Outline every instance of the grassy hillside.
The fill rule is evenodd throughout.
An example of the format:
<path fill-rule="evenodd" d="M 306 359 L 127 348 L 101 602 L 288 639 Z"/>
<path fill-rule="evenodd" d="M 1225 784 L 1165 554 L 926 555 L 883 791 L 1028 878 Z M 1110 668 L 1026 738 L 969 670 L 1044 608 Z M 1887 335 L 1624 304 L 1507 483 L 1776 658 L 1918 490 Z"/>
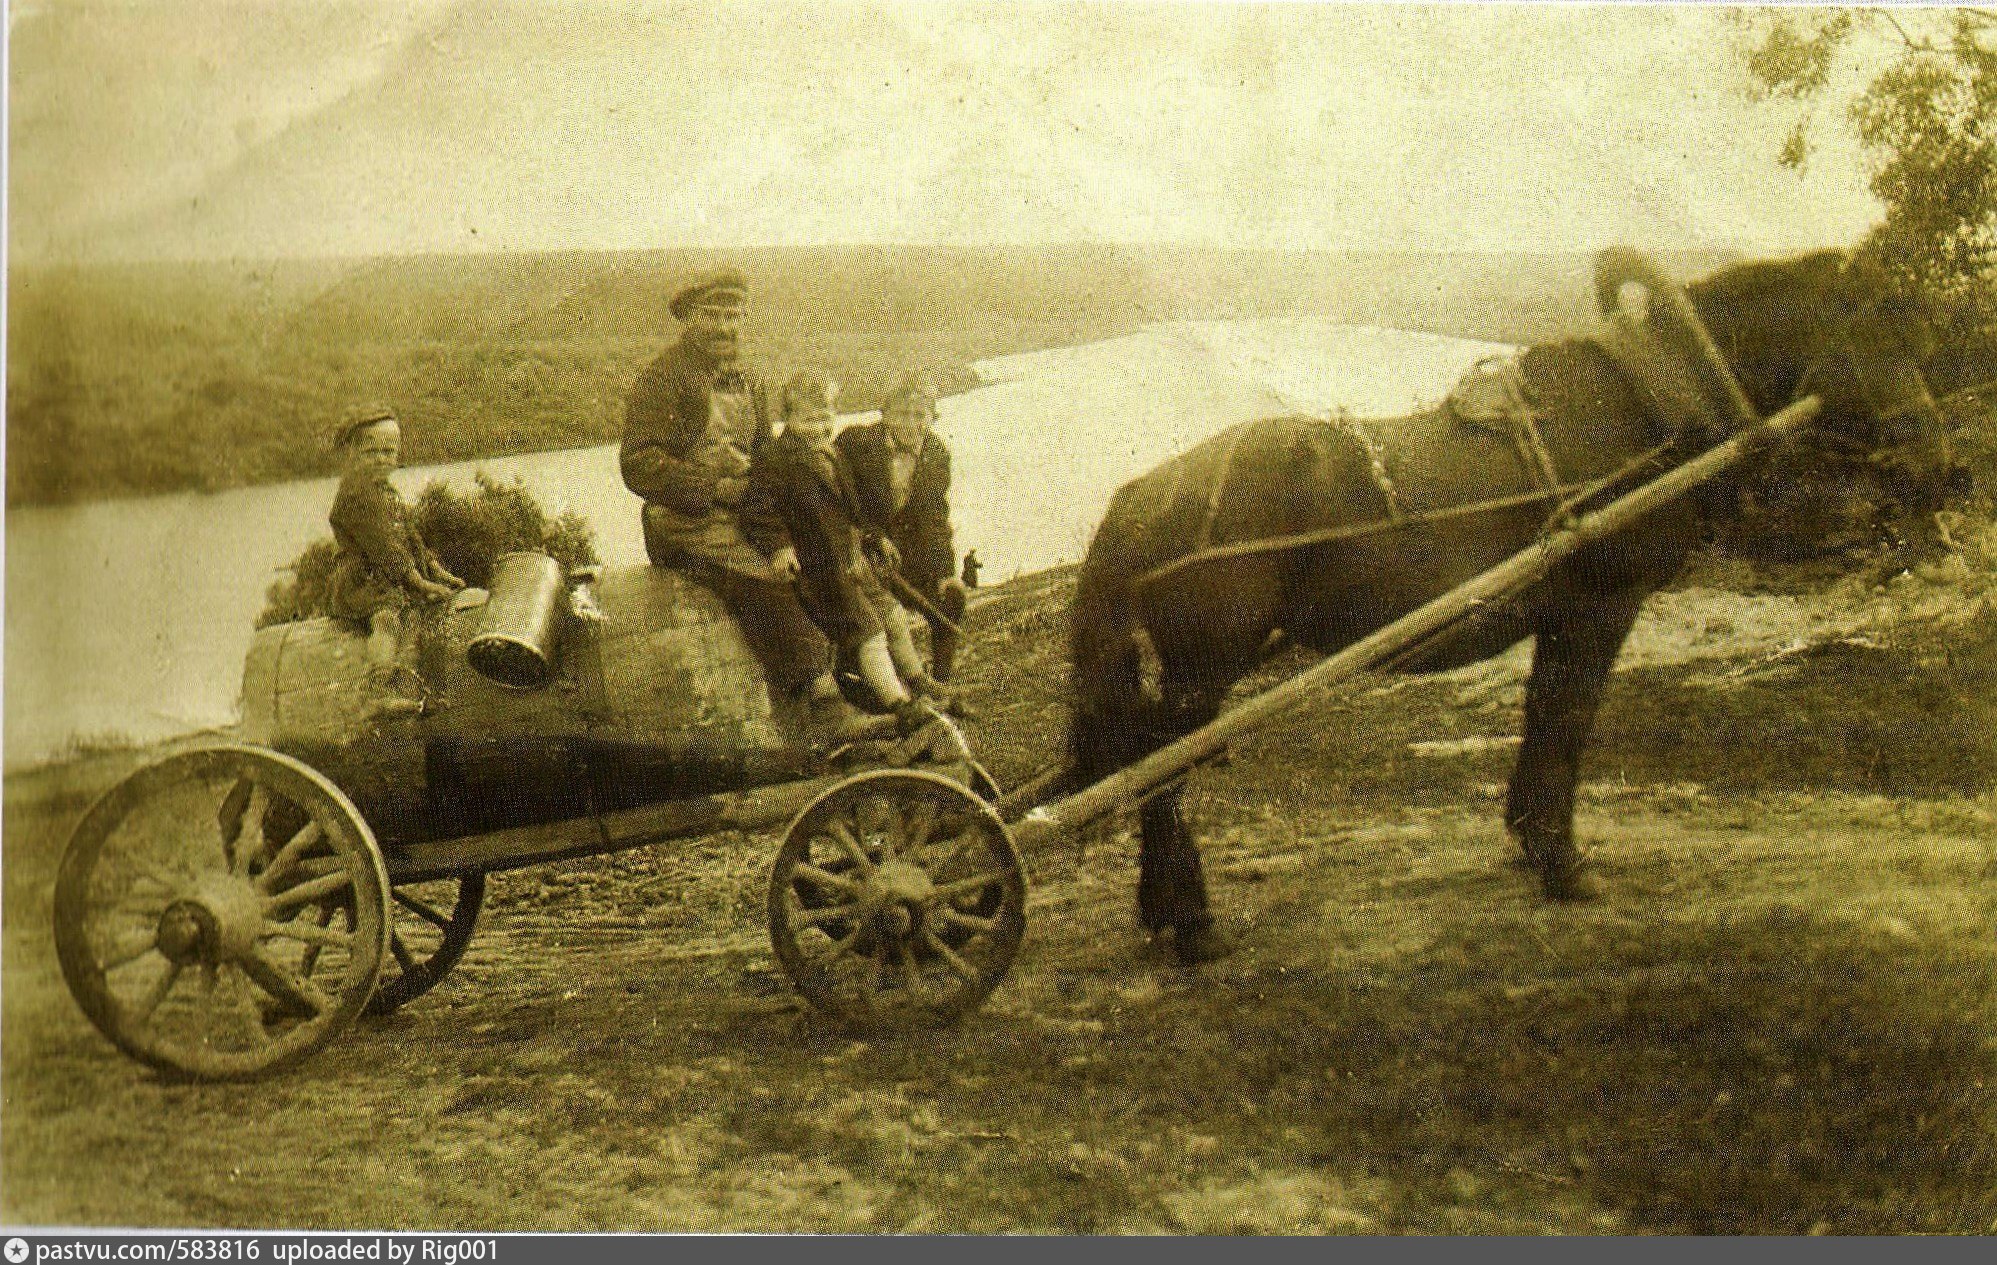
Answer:
<path fill-rule="evenodd" d="M 1188 780 L 1187 815 L 1202 839 L 1216 910 L 1241 947 L 1226 961 L 1187 971 L 1140 935 L 1133 906 L 1136 844 L 1126 819 L 1033 850 L 1028 940 L 1006 983 L 961 1026 L 859 1039 L 806 1012 L 770 955 L 763 921 L 773 836 L 726 834 L 496 875 L 468 955 L 436 991 L 390 1017 L 363 1019 L 300 1068 L 249 1087 L 152 1077 L 97 1036 L 65 990 L 47 928 L 62 843 L 97 791 L 133 767 L 131 756 L 62 765 L 7 779 L 4 956 L 0 1219 L 25 1224 L 482 1230 L 1181 1233 L 1997 1233 L 1997 805 L 1986 793 L 1997 768 L 1997 615 L 1980 580 L 1903 579 L 1865 636 L 1791 641 L 1807 624 L 1768 623 L 1723 658 L 1658 659 L 1615 676 L 1583 765 L 1580 826 L 1610 885 L 1601 902 L 1549 906 L 1501 829 L 1501 798 L 1518 737 L 1518 673 L 1356 682 L 1249 736 Z M 1072 570 L 1002 585 L 972 611 L 961 680 L 978 713 L 972 736 L 996 777 L 1015 785 L 1059 749 Z M 1656 606 L 1688 655 L 1750 604 L 1708 588 Z"/>
<path fill-rule="evenodd" d="M 673 333 L 662 303 L 684 278 L 722 257 L 712 251 L 399 257 L 375 260 L 173 264 L 17 269 L 9 276 L 8 504 L 43 503 L 258 483 L 329 473 L 333 463 L 321 436 L 346 405 L 364 398 L 392 400 L 410 421 L 406 459 L 421 463 L 581 445 L 616 438 L 631 376 Z M 846 405 L 865 409 L 904 367 L 927 366 L 951 389 L 970 385 L 973 360 L 1108 337 L 1163 319 L 1293 315 L 1388 324 L 1460 335 L 1526 341 L 1577 331 L 1588 322 L 1586 257 L 1296 253 L 1081 246 L 992 250 L 836 247 L 729 252 L 753 280 L 752 348 L 775 367 L 807 360 L 829 365 L 847 385 Z M 1717 258 L 1689 256 L 1672 262 L 1687 275 L 1710 270 Z"/>

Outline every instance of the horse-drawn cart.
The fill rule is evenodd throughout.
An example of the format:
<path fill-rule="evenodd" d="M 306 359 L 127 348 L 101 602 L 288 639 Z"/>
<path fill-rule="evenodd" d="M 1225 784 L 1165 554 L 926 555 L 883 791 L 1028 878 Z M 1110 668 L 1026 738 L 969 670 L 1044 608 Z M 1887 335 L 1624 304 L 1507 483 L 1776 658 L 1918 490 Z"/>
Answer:
<path fill-rule="evenodd" d="M 428 621 L 418 664 L 432 701 L 419 716 L 371 717 L 362 639 L 320 620 L 261 632 L 245 667 L 244 743 L 173 754 L 114 787 L 75 828 L 58 879 L 54 909 L 60 964 L 86 1016 L 123 1051 L 159 1068 L 202 1077 L 253 1076 L 298 1060 L 326 1043 L 365 1010 L 390 1011 L 433 988 L 465 951 L 491 872 L 715 833 L 787 825 L 767 887 L 774 957 L 810 1004 L 844 1022 L 876 1028 L 947 1021 L 977 1006 L 1009 971 L 1025 932 L 1025 852 L 1173 786 L 1184 773 L 1333 680 L 1398 660 L 1540 582 L 1553 567 L 1790 435 L 1819 412 L 1818 398 L 1809 395 L 1654 478 L 1647 458 L 1556 505 L 1540 537 L 1501 563 L 1352 644 L 1296 677 L 1066 798 L 1040 804 L 1053 777 L 1000 798 L 956 728 L 942 718 L 908 738 L 859 745 L 843 766 L 785 739 L 746 647 L 712 598 L 669 573 L 645 567 L 603 575 L 590 602 L 547 559 L 519 564 L 524 577 Z"/>
<path fill-rule="evenodd" d="M 165 1070 L 209 1078 L 258 1075 L 310 1055 L 366 1011 L 387 1012 L 426 993 L 454 966 L 470 940 L 488 873 L 730 830 L 766 830 L 788 820 L 767 893 L 775 959 L 811 1004 L 843 1021 L 876 1026 L 949 1020 L 980 1003 L 1010 969 L 1026 926 L 1022 855 L 1160 787 L 1322 686 L 1391 658 L 1532 582 L 1569 553 L 1630 523 L 1805 423 L 1816 409 L 1807 399 L 1755 429 L 1556 531 L 1492 570 L 1123 771 L 1067 798 L 1032 808 L 1030 788 L 994 805 L 989 784 L 948 722 L 868 753 L 889 766 L 842 774 L 783 744 L 742 700 L 761 698 L 760 688 L 713 694 L 750 661 L 709 618 L 696 633 L 652 624 L 643 649 L 657 678 L 675 677 L 673 655 L 706 638 L 704 687 L 642 713 L 609 717 L 627 736 L 613 742 L 567 722 L 604 696 L 586 677 L 622 666 L 601 633 L 579 628 L 555 656 L 566 676 L 530 691 L 458 670 L 460 638 L 479 624 L 477 607 L 451 613 L 425 647 L 444 695 L 431 715 L 384 721 L 362 741 L 315 745 L 312 735 L 353 731 L 359 689 L 340 690 L 338 664 L 363 655 L 355 637 L 312 624 L 264 632 L 249 662 L 246 727 L 271 742 L 199 747 L 136 772 L 94 805 L 73 833 L 56 886 L 56 937 L 63 971 L 86 1016 L 127 1054 Z M 613 625 L 635 608 L 700 607 L 669 575 L 646 569 L 606 577 L 602 599 Z M 685 709 L 726 704 L 735 715 L 697 727 Z M 303 659 L 313 687 L 281 686 Z"/>
<path fill-rule="evenodd" d="M 587 577 L 592 595 L 540 554 L 502 559 L 494 586 L 425 619 L 416 657 L 428 696 L 420 712 L 382 711 L 359 634 L 322 619 L 260 631 L 246 660 L 242 742 L 189 749 L 146 767 L 107 792 L 72 832 L 53 901 L 59 959 L 70 988 L 89 1019 L 128 1055 L 172 1073 L 219 1078 L 254 1076 L 306 1057 L 367 1011 L 384 1014 L 426 993 L 457 963 L 471 938 L 490 873 L 720 832 L 789 826 L 769 886 L 769 923 L 779 963 L 812 1004 L 850 1023 L 878 1027 L 947 1020 L 979 1002 L 1007 973 L 1024 932 L 1024 867 L 990 801 L 996 790 L 947 718 L 900 737 L 887 717 L 877 738 L 821 754 L 769 709 L 755 661 L 715 599 L 671 573 L 644 566 Z"/>

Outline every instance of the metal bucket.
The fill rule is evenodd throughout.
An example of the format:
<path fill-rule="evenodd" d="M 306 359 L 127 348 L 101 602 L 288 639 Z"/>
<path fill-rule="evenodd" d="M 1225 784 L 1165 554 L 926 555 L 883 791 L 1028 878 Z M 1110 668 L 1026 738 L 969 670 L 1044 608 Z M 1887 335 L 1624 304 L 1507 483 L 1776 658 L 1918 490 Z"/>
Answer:
<path fill-rule="evenodd" d="M 495 562 L 489 587 L 490 594 L 478 630 L 465 649 L 468 663 L 483 676 L 512 689 L 532 689 L 544 685 L 553 674 L 556 637 L 563 591 L 563 573 L 560 563 L 541 552 L 516 552 L 503 555 Z"/>

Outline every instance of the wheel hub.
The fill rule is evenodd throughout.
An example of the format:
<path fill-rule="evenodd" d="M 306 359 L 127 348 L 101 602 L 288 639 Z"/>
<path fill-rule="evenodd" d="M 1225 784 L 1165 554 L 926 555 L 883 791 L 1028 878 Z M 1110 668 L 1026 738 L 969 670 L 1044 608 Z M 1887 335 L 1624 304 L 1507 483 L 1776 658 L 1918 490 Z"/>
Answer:
<path fill-rule="evenodd" d="M 248 955 L 254 947 L 263 925 L 261 897 L 247 880 L 213 876 L 201 882 L 194 893 L 171 903 L 160 915 L 155 935 L 159 952 L 177 965 L 214 964 Z"/>
<path fill-rule="evenodd" d="M 869 880 L 862 902 L 864 919 L 870 930 L 880 937 L 897 940 L 916 934 L 922 928 L 925 909 L 934 897 L 934 884 L 920 867 L 901 860 L 892 860 L 879 866 Z"/>
<path fill-rule="evenodd" d="M 159 952 L 176 965 L 187 965 L 214 960 L 214 948 L 218 939 L 219 927 L 211 911 L 197 901 L 179 900 L 172 903 L 161 913 L 155 935 L 155 942 Z"/>

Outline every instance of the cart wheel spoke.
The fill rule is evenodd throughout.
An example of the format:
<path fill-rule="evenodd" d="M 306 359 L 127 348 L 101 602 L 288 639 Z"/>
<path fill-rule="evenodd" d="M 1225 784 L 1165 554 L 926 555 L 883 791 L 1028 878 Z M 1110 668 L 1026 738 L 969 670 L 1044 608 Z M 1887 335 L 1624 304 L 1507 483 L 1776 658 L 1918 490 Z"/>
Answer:
<path fill-rule="evenodd" d="M 350 948 L 354 937 L 349 933 L 330 929 L 331 907 L 326 907 L 323 912 L 328 916 L 327 924 L 294 920 L 279 922 L 266 922 L 264 934 L 299 941 L 318 946 Z"/>
<path fill-rule="evenodd" d="M 998 927 L 997 922 L 993 919 L 965 913 L 946 903 L 935 907 L 934 914 L 943 921 L 953 926 L 978 934 L 990 934 Z"/>
<path fill-rule="evenodd" d="M 155 921 L 171 902 L 171 897 L 153 894 L 141 895 L 129 889 L 106 906 L 107 916 L 119 916 L 136 919 L 149 923 Z"/>
<path fill-rule="evenodd" d="M 315 971 L 323 946 L 315 942 L 309 942 L 301 958 L 300 971 L 307 976 L 312 975 Z M 335 907 L 330 905 L 317 906 L 313 922 L 309 925 L 321 930 L 329 929 L 335 914 Z"/>
<path fill-rule="evenodd" d="M 470 942 L 485 892 L 485 875 L 475 874 L 400 886 L 392 889 L 390 955 L 377 992 L 367 1007 L 370 1014 L 387 1014 L 436 987 L 459 961 Z"/>
<path fill-rule="evenodd" d="M 932 931 L 925 928 L 923 935 L 926 945 L 941 958 L 958 977 L 968 983 L 976 983 L 979 979 L 979 973 L 954 950 Z"/>
<path fill-rule="evenodd" d="M 392 894 L 396 904 L 414 913 L 437 928 L 447 928 L 451 922 L 450 918 L 403 890 L 398 889 Z"/>
<path fill-rule="evenodd" d="M 143 940 L 126 945 L 107 954 L 100 967 L 103 972 L 108 973 L 132 964 L 155 952 L 157 948 L 157 939 L 149 933 Z"/>
<path fill-rule="evenodd" d="M 899 850 L 902 856 L 911 856 L 919 853 L 929 841 L 930 834 L 935 826 L 939 811 L 935 803 L 925 800 L 915 804 L 902 820 L 902 842 Z"/>
<path fill-rule="evenodd" d="M 895 804 L 883 798 L 876 797 L 866 802 L 855 814 L 855 824 L 863 839 L 879 839 L 879 863 L 885 863 L 901 859 L 903 853 L 904 815 Z"/>
<path fill-rule="evenodd" d="M 192 880 L 192 876 L 167 870 L 141 856 L 129 855 L 121 859 L 121 863 L 135 871 L 138 877 L 157 885 L 171 895 L 176 895 L 187 888 Z"/>
<path fill-rule="evenodd" d="M 372 995 L 387 953 L 388 886 L 383 860 L 365 822 L 337 786 L 291 757 L 253 746 L 219 745 L 182 751 L 145 767 L 115 786 L 89 809 L 70 836 L 57 877 L 54 904 L 57 955 L 65 980 L 87 1019 L 123 1052 L 165 1072 L 202 1078 L 237 1079 L 265 1074 L 308 1056 L 350 1025 Z"/>
<path fill-rule="evenodd" d="M 864 884 L 843 875 L 833 873 L 806 862 L 800 862 L 795 867 L 795 874 L 823 887 L 849 895 L 858 896 L 864 891 Z"/>
<path fill-rule="evenodd" d="M 851 860 L 862 877 L 872 876 L 875 869 L 874 861 L 867 856 L 857 837 L 844 821 L 833 820 L 825 824 L 824 837 L 829 837 Z"/>
<path fill-rule="evenodd" d="M 792 911 L 790 915 L 791 925 L 795 928 L 821 927 L 828 923 L 854 918 L 861 907 L 858 901 L 841 905 Z"/>
<path fill-rule="evenodd" d="M 847 934 L 834 942 L 825 958 L 828 963 L 853 954 L 857 948 L 863 931 L 856 927 Z"/>
<path fill-rule="evenodd" d="M 333 1002 L 307 975 L 295 974 L 259 949 L 242 959 L 240 967 L 253 984 L 287 1006 L 303 1009 L 315 1017 L 331 1009 Z"/>
<path fill-rule="evenodd" d="M 935 891 L 936 898 L 953 899 L 981 892 L 996 884 L 1003 883 L 1014 875 L 1009 871 L 992 871 L 937 885 Z"/>
<path fill-rule="evenodd" d="M 253 862 L 265 851 L 264 821 L 270 806 L 269 793 L 261 785 L 252 785 L 238 827 L 225 846 L 225 856 L 231 872 L 238 875 L 247 875 Z"/>
<path fill-rule="evenodd" d="M 169 961 L 163 973 L 133 1007 L 133 1014 L 137 1023 L 142 1026 L 149 1022 L 185 970 L 183 964 Z"/>
<path fill-rule="evenodd" d="M 221 801 L 216 817 L 216 823 L 225 841 L 232 839 L 239 833 L 242 816 L 248 805 L 251 794 L 258 784 L 252 776 L 237 777 Z"/>
<path fill-rule="evenodd" d="M 323 828 L 315 821 L 309 822 L 290 838 L 256 879 L 257 889 L 268 892 L 281 879 L 286 876 L 299 859 L 313 846 L 324 838 Z"/>
<path fill-rule="evenodd" d="M 353 885 L 352 877 L 342 870 L 309 879 L 266 898 L 263 905 L 266 913 L 275 913 L 307 903 L 321 900 Z"/>
<path fill-rule="evenodd" d="M 966 829 L 951 840 L 951 849 L 932 872 L 940 874 L 948 873 L 956 867 L 973 848 L 983 844 L 983 835 L 975 824 Z"/>

